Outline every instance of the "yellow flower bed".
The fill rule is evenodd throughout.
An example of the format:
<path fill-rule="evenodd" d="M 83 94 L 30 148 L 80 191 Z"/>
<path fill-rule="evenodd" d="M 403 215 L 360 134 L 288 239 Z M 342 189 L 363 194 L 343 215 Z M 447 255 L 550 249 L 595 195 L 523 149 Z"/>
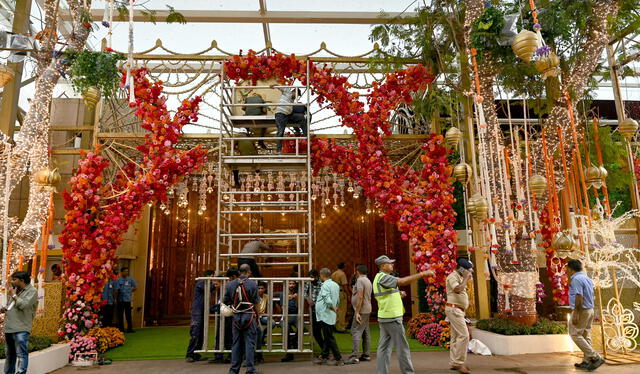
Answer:
<path fill-rule="evenodd" d="M 97 349 L 99 353 L 103 353 L 110 349 L 124 344 L 125 340 L 124 334 L 116 328 L 110 327 L 105 328 L 95 327 L 88 331 L 87 336 L 96 338 L 96 343 Z"/>

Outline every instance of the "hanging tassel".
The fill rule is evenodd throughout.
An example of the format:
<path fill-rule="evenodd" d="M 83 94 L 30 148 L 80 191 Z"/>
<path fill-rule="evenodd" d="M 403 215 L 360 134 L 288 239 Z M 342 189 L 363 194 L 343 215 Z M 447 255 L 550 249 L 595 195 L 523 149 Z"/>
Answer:
<path fill-rule="evenodd" d="M 510 313 L 512 312 L 510 304 L 510 294 L 509 292 L 510 286 L 505 284 L 503 287 L 504 287 L 505 301 L 504 312 L 506 313 Z"/>
<path fill-rule="evenodd" d="M 112 42 L 113 20 L 113 0 L 109 0 L 109 4 L 108 5 L 105 9 L 105 14 L 103 18 L 103 24 L 104 26 L 106 21 L 108 29 L 107 40 L 107 48 L 112 48 Z"/>
<path fill-rule="evenodd" d="M 498 250 L 499 246 L 497 240 L 497 236 L 494 222 L 490 224 L 491 244 L 491 253 L 496 253 Z"/>
<path fill-rule="evenodd" d="M 497 263 L 495 253 L 491 252 L 489 258 L 490 268 L 494 268 L 493 269 L 497 268 Z"/>
<path fill-rule="evenodd" d="M 484 271 L 485 279 L 490 279 L 489 258 L 484 261 Z"/>
<path fill-rule="evenodd" d="M 129 103 L 136 103 L 134 85 L 134 78 L 132 77 L 131 70 L 133 67 L 133 41 L 134 23 L 133 21 L 134 17 L 134 13 L 133 6 L 136 0 L 129 0 L 129 43 L 128 48 L 127 77 L 127 81 L 129 85 Z"/>

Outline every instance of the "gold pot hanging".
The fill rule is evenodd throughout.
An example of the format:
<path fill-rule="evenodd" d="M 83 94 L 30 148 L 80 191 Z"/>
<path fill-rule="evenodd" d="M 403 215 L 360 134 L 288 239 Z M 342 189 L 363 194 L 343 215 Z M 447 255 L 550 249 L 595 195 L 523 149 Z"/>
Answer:
<path fill-rule="evenodd" d="M 532 194 L 538 199 L 542 197 L 547 189 L 547 182 L 546 178 L 540 175 L 534 174 L 529 180 L 529 188 Z"/>
<path fill-rule="evenodd" d="M 541 73 L 543 78 L 545 79 L 550 76 L 557 76 L 561 70 L 558 69 L 560 62 L 558 56 L 554 52 L 550 52 L 540 57 L 535 61 L 535 66 L 539 73 Z"/>
<path fill-rule="evenodd" d="M 462 162 L 461 162 L 454 167 L 453 172 L 453 177 L 459 182 L 466 186 L 470 180 L 472 174 L 472 170 L 471 166 L 466 163 Z"/>
<path fill-rule="evenodd" d="M 558 232 L 552 242 L 552 245 L 556 251 L 558 257 L 562 258 L 566 258 L 573 252 L 576 245 L 576 241 L 570 233 L 566 232 Z"/>
<path fill-rule="evenodd" d="M 445 140 L 447 144 L 448 145 L 453 148 L 456 149 L 462 137 L 463 133 L 457 127 L 453 126 L 446 131 L 445 136 Z"/>
<path fill-rule="evenodd" d="M 604 167 L 599 167 L 592 165 L 585 171 L 585 177 L 587 185 L 593 186 L 596 189 L 600 189 L 605 183 L 606 177 L 608 173 Z"/>
<path fill-rule="evenodd" d="M 488 203 L 486 199 L 481 195 L 477 194 L 469 199 L 472 203 L 474 207 L 474 214 L 471 216 L 478 221 L 482 221 L 487 218 L 488 214 Z"/>
<path fill-rule="evenodd" d="M 534 55 L 538 47 L 538 39 L 536 33 L 527 30 L 523 30 L 516 36 L 511 44 L 514 54 L 519 58 L 526 62 L 531 62 L 532 58 Z"/>
<path fill-rule="evenodd" d="M 35 182 L 40 185 L 45 186 L 52 187 L 60 181 L 61 177 L 57 169 L 52 170 L 48 168 L 44 168 L 35 173 L 34 178 Z"/>
<path fill-rule="evenodd" d="M 0 88 L 4 87 L 5 85 L 13 79 L 15 74 L 13 70 L 8 67 L 4 65 L 0 65 Z"/>
<path fill-rule="evenodd" d="M 100 98 L 100 94 L 99 90 L 95 87 L 89 87 L 88 89 L 83 92 L 82 97 L 85 104 L 88 108 L 94 108 L 98 102 Z"/>
<path fill-rule="evenodd" d="M 471 215 L 472 219 L 476 214 L 476 210 L 475 201 L 471 198 L 470 197 L 467 201 L 466 210 L 470 217 Z"/>
<path fill-rule="evenodd" d="M 618 130 L 627 140 L 627 141 L 631 141 L 638 129 L 639 125 L 637 121 L 631 118 L 625 118 L 624 120 L 619 123 Z"/>

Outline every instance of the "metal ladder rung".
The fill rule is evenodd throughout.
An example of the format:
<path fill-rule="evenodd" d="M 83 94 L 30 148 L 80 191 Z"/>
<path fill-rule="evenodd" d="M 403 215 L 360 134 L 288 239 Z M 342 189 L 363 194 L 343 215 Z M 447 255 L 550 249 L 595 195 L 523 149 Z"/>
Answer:
<path fill-rule="evenodd" d="M 220 235 L 227 237 L 237 237 L 254 238 L 258 238 L 289 237 L 293 236 L 294 237 L 307 237 L 309 233 L 229 233 L 231 234 Z"/>
<path fill-rule="evenodd" d="M 304 209 L 306 210 L 244 210 L 234 211 L 236 210 L 230 211 L 222 211 L 219 213 L 224 214 L 254 214 L 261 213 L 259 214 L 276 213 L 308 213 L 308 210 Z"/>
<path fill-rule="evenodd" d="M 221 257 L 247 257 L 245 258 L 252 257 L 308 257 L 309 255 L 308 253 L 286 252 L 281 252 L 267 253 L 261 252 L 263 253 L 238 253 L 224 254 L 220 254 Z"/>

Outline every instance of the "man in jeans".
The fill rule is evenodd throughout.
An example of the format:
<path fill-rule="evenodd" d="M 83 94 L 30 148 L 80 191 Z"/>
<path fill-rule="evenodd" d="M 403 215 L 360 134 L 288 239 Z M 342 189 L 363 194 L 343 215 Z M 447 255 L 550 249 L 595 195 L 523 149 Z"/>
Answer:
<path fill-rule="evenodd" d="M 352 297 L 351 301 L 354 309 L 354 317 L 351 328 L 352 342 L 352 353 L 349 359 L 345 363 L 350 364 L 354 364 L 360 361 L 370 361 L 370 342 L 369 317 L 372 310 L 371 300 L 372 288 L 372 284 L 367 276 L 368 270 L 366 266 L 361 264 L 356 267 L 356 280 L 352 290 Z M 360 341 L 362 341 L 362 347 L 363 351 L 362 355 L 358 357 Z"/>
<path fill-rule="evenodd" d="M 201 355 L 194 352 L 203 348 L 205 305 L 205 280 L 198 280 L 195 286 L 191 309 L 190 337 L 185 360 L 190 363 L 191 363 L 201 360 Z M 215 272 L 212 270 L 206 270 L 203 275 L 205 277 L 213 277 Z M 210 286 L 210 297 L 214 297 L 215 285 L 213 282 Z"/>
<path fill-rule="evenodd" d="M 133 278 L 129 277 L 129 270 L 126 266 L 120 269 L 120 277 L 115 282 L 116 299 L 117 303 L 118 328 L 125 333 L 124 326 L 124 318 L 126 317 L 128 330 L 127 328 L 126 333 L 133 333 L 131 310 L 132 312 L 132 293 L 136 291 L 137 287 L 137 283 Z"/>
<path fill-rule="evenodd" d="M 5 345 L 5 353 L 6 357 L 4 374 L 26 374 L 28 366 L 28 342 L 38 302 L 37 290 L 30 283 L 31 281 L 29 273 L 24 271 L 18 271 L 11 275 L 10 284 L 7 284 L 8 305 L 0 310 L 2 313 L 6 313 L 4 323 Z M 16 372 L 16 360 L 19 359 L 18 368 Z"/>
<path fill-rule="evenodd" d="M 567 274 L 570 278 L 569 293 L 569 301 L 570 305 L 573 310 L 571 316 L 568 326 L 569 333 L 572 339 L 584 354 L 583 362 L 574 364 L 577 368 L 586 369 L 591 372 L 601 366 L 605 361 L 593 348 L 591 342 L 590 331 L 594 317 L 594 285 L 592 281 L 583 271 L 582 263 L 578 260 L 573 259 L 568 261 L 566 269 Z"/>
<path fill-rule="evenodd" d="M 320 278 L 322 282 L 322 286 L 316 301 L 315 306 L 318 322 L 321 328 L 324 342 L 321 358 L 313 362 L 316 364 L 328 364 L 338 366 L 344 365 L 337 343 L 333 334 L 340 299 L 339 294 L 339 288 L 338 284 L 331 280 L 331 271 L 327 268 L 320 269 Z M 334 361 L 328 363 L 329 354 L 331 350 L 334 357 Z"/>
<path fill-rule="evenodd" d="M 310 269 L 309 275 L 313 280 L 304 284 L 304 292 L 303 294 L 305 299 L 311 308 L 312 326 L 312 334 L 315 340 L 319 347 L 324 347 L 324 341 L 322 337 L 322 334 L 315 310 L 315 304 L 321 289 L 322 283 L 319 278 L 319 273 L 317 269 Z"/>

